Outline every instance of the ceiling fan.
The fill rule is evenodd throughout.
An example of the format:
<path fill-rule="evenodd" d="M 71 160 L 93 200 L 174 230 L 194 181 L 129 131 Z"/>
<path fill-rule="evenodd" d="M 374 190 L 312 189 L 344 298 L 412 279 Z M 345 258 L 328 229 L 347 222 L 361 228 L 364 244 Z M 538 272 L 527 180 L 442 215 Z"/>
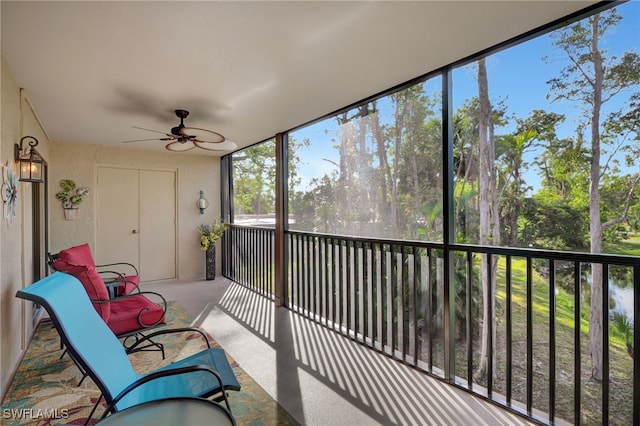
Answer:
<path fill-rule="evenodd" d="M 168 141 L 164 148 L 170 151 L 182 152 L 190 150 L 196 147 L 203 149 L 212 151 L 231 150 L 238 147 L 235 143 L 226 139 L 223 135 L 217 132 L 205 129 L 193 127 L 188 127 L 184 125 L 184 119 L 189 116 L 189 111 L 181 109 L 176 109 L 175 114 L 180 120 L 180 125 L 171 128 L 170 133 L 134 126 L 134 128 L 163 134 L 167 137 L 131 140 L 121 142 L 128 143 L 153 140 Z"/>

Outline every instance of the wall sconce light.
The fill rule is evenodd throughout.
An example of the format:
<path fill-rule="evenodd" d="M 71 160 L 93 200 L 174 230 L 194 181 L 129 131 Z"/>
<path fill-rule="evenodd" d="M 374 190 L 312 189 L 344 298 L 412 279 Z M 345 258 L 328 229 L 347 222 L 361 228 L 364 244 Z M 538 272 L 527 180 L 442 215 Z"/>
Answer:
<path fill-rule="evenodd" d="M 38 140 L 34 137 L 30 136 L 25 136 L 20 139 L 20 144 L 14 144 L 14 156 L 15 162 L 19 163 L 19 180 L 25 182 L 44 183 L 44 167 L 47 163 L 41 156 L 35 148 L 38 144 Z M 27 153 L 27 147 L 23 147 L 23 142 L 28 139 L 28 145 L 29 149 Z"/>
<path fill-rule="evenodd" d="M 205 209 L 208 207 L 209 203 L 204 197 L 204 194 L 202 190 L 200 192 L 200 197 L 197 201 L 196 204 L 200 211 L 200 214 L 203 214 Z"/>

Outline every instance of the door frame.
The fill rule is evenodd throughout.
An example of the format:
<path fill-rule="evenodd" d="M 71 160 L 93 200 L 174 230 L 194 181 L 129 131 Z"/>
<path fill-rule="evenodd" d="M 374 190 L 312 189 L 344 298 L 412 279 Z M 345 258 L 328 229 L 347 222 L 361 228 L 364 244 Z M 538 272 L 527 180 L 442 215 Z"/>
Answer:
<path fill-rule="evenodd" d="M 49 274 L 47 263 L 47 255 L 49 251 L 49 218 L 49 166 L 41 150 L 38 151 L 43 161 L 43 183 L 29 183 L 31 223 L 25 221 L 26 212 L 22 211 L 22 218 L 23 226 L 21 238 L 23 242 L 22 263 L 21 273 L 24 287 L 43 278 Z M 30 135 L 43 144 L 49 144 L 49 138 L 37 115 L 33 109 L 24 88 L 19 89 L 20 102 L 20 135 L 25 136 Z M 22 306 L 21 319 L 21 349 L 25 349 L 30 337 L 44 312 L 44 308 L 40 304 L 24 302 Z M 24 244 L 27 231 L 31 233 L 31 252 L 24 251 Z M 25 281 L 28 268 L 31 275 L 32 282 Z M 47 151 L 47 145 L 43 150 Z M 23 209 L 26 203 L 22 203 Z"/>

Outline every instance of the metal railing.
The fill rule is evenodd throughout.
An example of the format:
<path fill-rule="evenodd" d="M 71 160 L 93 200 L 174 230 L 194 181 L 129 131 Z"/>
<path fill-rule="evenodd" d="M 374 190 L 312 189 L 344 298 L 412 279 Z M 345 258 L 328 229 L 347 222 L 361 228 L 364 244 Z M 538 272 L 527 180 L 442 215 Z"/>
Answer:
<path fill-rule="evenodd" d="M 640 297 L 634 288 L 640 288 L 640 257 L 597 255 L 528 249 L 451 245 L 445 250 L 444 244 L 369 239 L 286 231 L 287 286 L 285 303 L 289 308 L 371 348 L 542 423 L 567 422 L 577 424 L 640 424 L 640 356 L 633 350 L 640 342 L 640 330 L 632 328 L 640 315 Z M 232 226 L 225 237 L 224 273 L 227 277 L 264 293 L 274 294 L 274 229 Z M 592 268 L 595 263 L 602 271 L 603 289 L 600 322 L 605 325 L 598 337 L 602 339 L 602 381 L 591 379 L 589 320 Z M 623 314 L 627 322 L 618 324 L 612 319 Z M 480 364 L 482 359 L 488 360 L 483 369 Z"/>
<path fill-rule="evenodd" d="M 223 252 L 222 256 L 223 262 L 222 268 L 224 276 L 268 296 L 273 298 L 275 287 L 275 271 L 274 228 L 255 227 L 238 225 L 232 225 L 224 234 L 222 240 Z"/>

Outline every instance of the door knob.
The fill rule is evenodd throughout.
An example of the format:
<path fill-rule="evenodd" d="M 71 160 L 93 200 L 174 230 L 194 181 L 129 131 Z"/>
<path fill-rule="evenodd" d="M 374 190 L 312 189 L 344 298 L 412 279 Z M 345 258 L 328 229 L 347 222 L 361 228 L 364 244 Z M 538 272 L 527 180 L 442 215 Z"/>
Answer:
<path fill-rule="evenodd" d="M 135 230 L 132 230 L 132 234 L 137 234 L 137 230 L 133 229 Z"/>

